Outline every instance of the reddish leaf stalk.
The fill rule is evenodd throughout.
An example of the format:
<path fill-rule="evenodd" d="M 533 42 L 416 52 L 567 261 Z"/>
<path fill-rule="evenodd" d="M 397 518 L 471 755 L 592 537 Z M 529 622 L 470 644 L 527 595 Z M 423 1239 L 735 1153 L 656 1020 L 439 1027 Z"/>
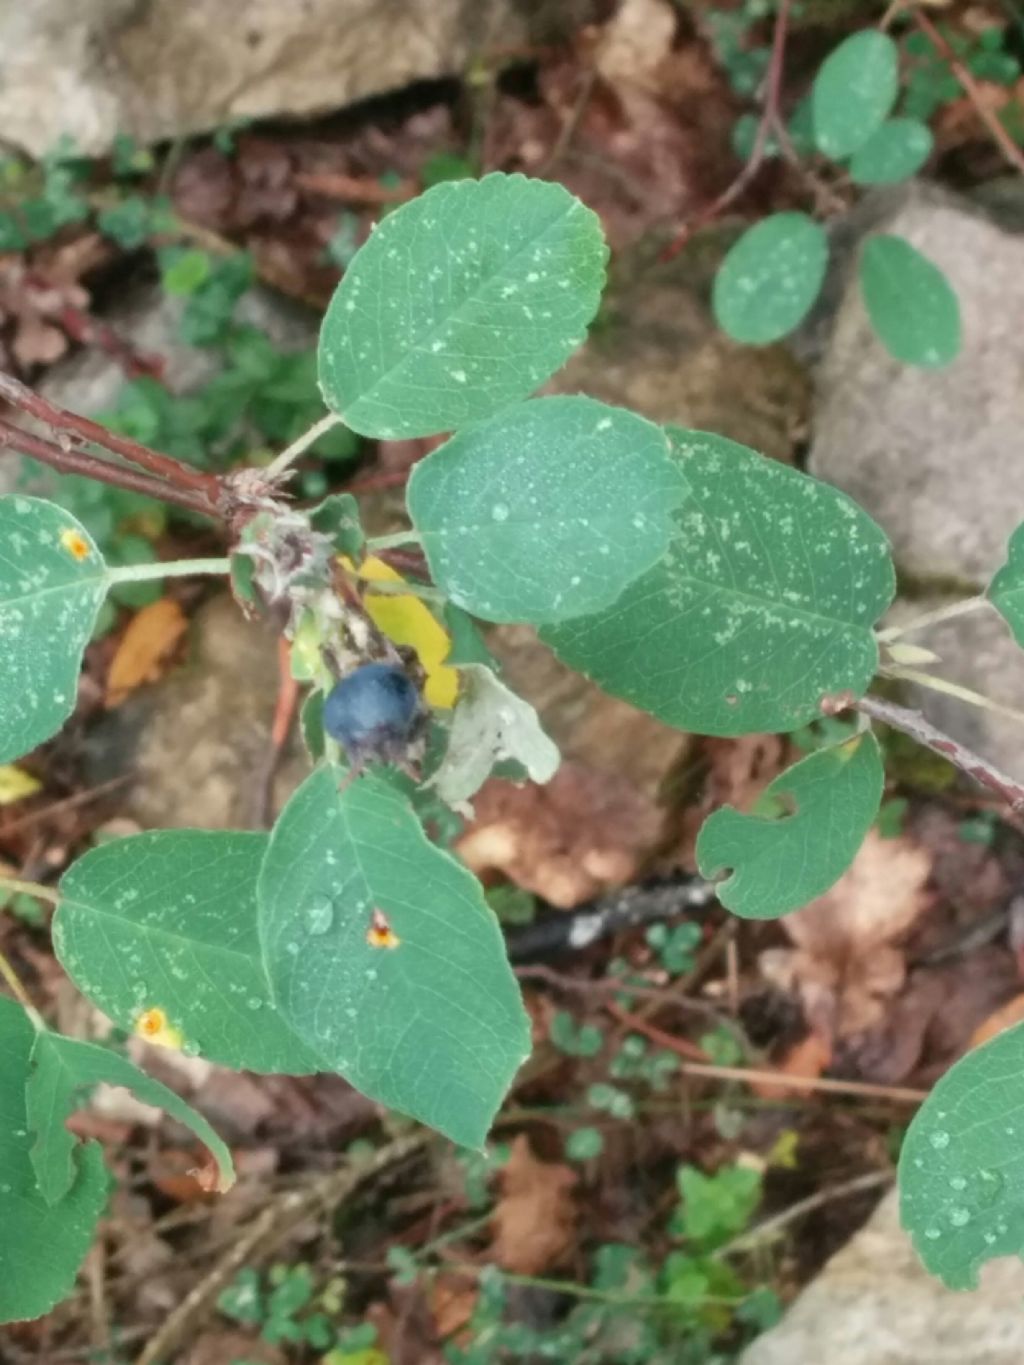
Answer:
<path fill-rule="evenodd" d="M 217 508 L 222 492 L 220 480 L 214 475 L 190 468 L 172 457 L 158 453 L 139 443 L 115 433 L 85 417 L 66 411 L 33 391 L 8 374 L 0 373 L 0 398 L 58 432 L 72 435 L 108 450 L 178 489 L 191 490 L 202 495 L 210 506 L 203 509 Z M 104 478 L 98 473 L 92 477 Z"/>
<path fill-rule="evenodd" d="M 110 485 L 155 498 L 207 516 L 220 516 L 216 506 L 198 493 L 177 487 L 127 466 L 117 465 L 72 447 L 66 449 L 0 419 L 0 447 L 19 452 L 63 473 L 78 474 Z"/>
<path fill-rule="evenodd" d="M 723 192 L 685 223 L 663 250 L 659 259 L 664 263 L 672 260 L 680 253 L 695 232 L 715 219 L 739 197 L 756 174 L 763 163 L 771 130 L 780 122 L 779 113 L 790 5 L 790 0 L 780 0 L 777 13 L 762 110 L 750 156 L 737 176 Z"/>
<path fill-rule="evenodd" d="M 852 709 L 899 730 L 959 768 L 981 785 L 994 792 L 1017 814 L 1024 814 L 1024 784 L 1007 775 L 991 763 L 936 727 L 919 712 L 876 696 L 853 697 L 847 694 L 822 699 L 821 711 L 828 716 Z"/>

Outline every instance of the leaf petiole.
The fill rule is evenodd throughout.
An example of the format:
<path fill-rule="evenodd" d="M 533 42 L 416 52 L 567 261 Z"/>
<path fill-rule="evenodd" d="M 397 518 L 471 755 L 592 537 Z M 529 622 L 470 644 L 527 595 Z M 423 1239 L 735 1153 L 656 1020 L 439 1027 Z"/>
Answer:
<path fill-rule="evenodd" d="M 226 558 L 199 559 L 124 565 L 107 567 L 105 577 L 108 584 L 117 584 L 158 580 L 165 578 L 199 575 L 229 575 L 232 563 Z"/>
<path fill-rule="evenodd" d="M 985 596 L 979 595 L 974 597 L 957 601 L 914 618 L 901 625 L 887 628 L 876 633 L 876 639 L 882 643 L 888 643 L 928 626 L 956 618 L 970 613 L 990 604 Z"/>

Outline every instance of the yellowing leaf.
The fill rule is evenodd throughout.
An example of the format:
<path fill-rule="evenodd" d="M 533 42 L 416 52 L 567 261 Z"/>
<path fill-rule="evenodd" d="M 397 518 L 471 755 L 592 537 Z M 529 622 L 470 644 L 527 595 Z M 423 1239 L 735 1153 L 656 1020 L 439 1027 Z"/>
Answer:
<path fill-rule="evenodd" d="M 0 806 L 11 804 L 33 795 L 41 789 L 41 783 L 29 774 L 12 765 L 0 766 Z"/>
<path fill-rule="evenodd" d="M 424 692 L 426 701 L 433 707 L 451 708 L 455 703 L 458 693 L 458 675 L 455 669 L 444 664 L 451 648 L 451 638 L 422 601 L 411 595 L 371 595 L 366 598 L 366 609 L 374 624 L 395 644 L 409 646 L 414 649 L 427 676 Z M 356 572 L 364 579 L 371 581 L 403 582 L 402 575 L 380 559 L 371 556 L 367 558 Z M 351 560 L 342 561 L 351 568 Z"/>

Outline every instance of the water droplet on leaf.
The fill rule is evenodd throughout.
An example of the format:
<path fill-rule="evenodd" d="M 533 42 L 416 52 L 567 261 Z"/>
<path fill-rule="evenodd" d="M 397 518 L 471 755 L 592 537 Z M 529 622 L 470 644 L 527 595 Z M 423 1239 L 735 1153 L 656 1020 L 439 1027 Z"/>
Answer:
<path fill-rule="evenodd" d="M 334 907 L 332 901 L 325 896 L 317 896 L 312 899 L 305 908 L 305 918 L 309 934 L 320 936 L 328 932 L 334 920 Z"/>

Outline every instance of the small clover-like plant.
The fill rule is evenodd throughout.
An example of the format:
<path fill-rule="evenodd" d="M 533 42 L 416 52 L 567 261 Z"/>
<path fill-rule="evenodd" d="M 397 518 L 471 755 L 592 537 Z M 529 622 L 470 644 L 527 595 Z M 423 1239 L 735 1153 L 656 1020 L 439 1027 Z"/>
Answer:
<path fill-rule="evenodd" d="M 222 559 L 111 564 L 77 518 L 50 502 L 18 494 L 0 499 L 0 764 L 16 759 L 53 735 L 72 712 L 83 651 L 107 595 L 125 586 L 192 574 L 224 575 L 246 615 L 266 614 L 285 634 L 295 678 L 307 691 L 301 725 L 313 768 L 269 832 L 152 830 L 90 850 L 66 871 L 57 890 L 0 878 L 0 887 L 54 900 L 54 950 L 74 984 L 124 1031 L 224 1066 L 285 1075 L 328 1071 L 469 1149 L 479 1149 L 530 1045 L 530 1029 L 496 918 L 477 879 L 447 850 L 447 832 L 493 770 L 549 781 L 559 756 L 532 709 L 502 682 L 476 623 L 533 624 L 561 660 L 671 725 L 714 735 L 796 730 L 848 711 L 855 723 L 776 779 L 755 811 L 714 813 L 697 842 L 701 869 L 721 880 L 721 901 L 745 917 L 777 917 L 820 894 L 842 875 L 878 812 L 884 781 L 872 717 L 906 729 L 1020 805 L 1024 789 L 893 704 L 867 694 L 875 675 L 907 676 L 921 656 L 877 624 L 894 597 L 894 570 L 884 532 L 845 494 L 720 436 L 656 424 L 584 396 L 532 397 L 581 341 L 599 302 L 607 253 L 597 218 L 562 187 L 514 175 L 443 183 L 389 216 L 352 260 L 320 332 L 319 371 L 328 414 L 268 466 L 213 475 L 55 407 L 4 375 L 0 395 L 57 434 L 54 441 L 0 420 L 3 442 L 42 461 L 221 521 L 228 551 Z M 206 1122 L 118 1053 L 52 1033 L 0 957 L 18 1002 L 0 999 L 0 1320 L 43 1314 L 69 1289 L 108 1197 L 99 1146 L 77 1142 L 62 1124 L 82 1091 L 101 1081 L 129 1087 L 190 1125 L 212 1156 L 203 1182 L 222 1189 L 232 1181 L 230 1156 Z M 964 1094 L 1003 1106 L 996 1064 L 1024 1053 L 1024 1034 L 1010 1032 L 969 1058 L 944 1081 L 911 1130 L 903 1163 L 905 1204 L 928 1261 L 951 1280 L 965 1280 L 978 1256 L 1020 1244 L 1011 1213 L 990 1228 L 976 1210 L 1013 1177 L 1012 1122 L 980 1133 L 964 1121 Z M 407 530 L 368 540 L 353 496 L 336 495 L 305 511 L 285 496 L 299 454 L 341 424 L 371 437 L 447 435 L 409 480 Z M 986 599 L 1022 638 L 1024 575 L 1019 531 Z M 819 230 L 787 226 L 775 247 L 788 260 L 797 236 L 822 264 Z M 943 1152 L 956 1202 L 936 1202 L 929 1151 Z M 892 82 L 877 81 L 862 101 L 882 127 Z M 630 1096 L 608 1085 L 591 1102 L 615 1112 Z M 837 113 L 830 135 L 849 155 L 857 150 Z"/>
<path fill-rule="evenodd" d="M 900 51 L 893 37 L 875 29 L 864 29 L 843 40 L 821 65 L 810 92 L 786 129 L 773 105 L 766 108 L 760 131 L 740 139 L 749 157 L 779 154 L 784 146 L 792 157 L 809 156 L 858 187 L 900 184 L 925 166 L 934 144 L 928 125 L 915 116 L 892 114 L 900 93 Z M 819 296 L 828 266 L 829 244 L 825 229 L 805 211 L 774 212 L 745 231 L 728 252 L 714 280 L 713 305 L 718 324 L 730 335 L 743 343 L 762 345 L 781 339 L 801 324 Z M 940 269 L 906 239 L 890 234 L 869 233 L 858 253 L 857 270 L 861 294 L 871 324 L 886 349 L 903 363 L 930 368 L 945 366 L 957 356 L 962 341 L 958 298 Z"/>

